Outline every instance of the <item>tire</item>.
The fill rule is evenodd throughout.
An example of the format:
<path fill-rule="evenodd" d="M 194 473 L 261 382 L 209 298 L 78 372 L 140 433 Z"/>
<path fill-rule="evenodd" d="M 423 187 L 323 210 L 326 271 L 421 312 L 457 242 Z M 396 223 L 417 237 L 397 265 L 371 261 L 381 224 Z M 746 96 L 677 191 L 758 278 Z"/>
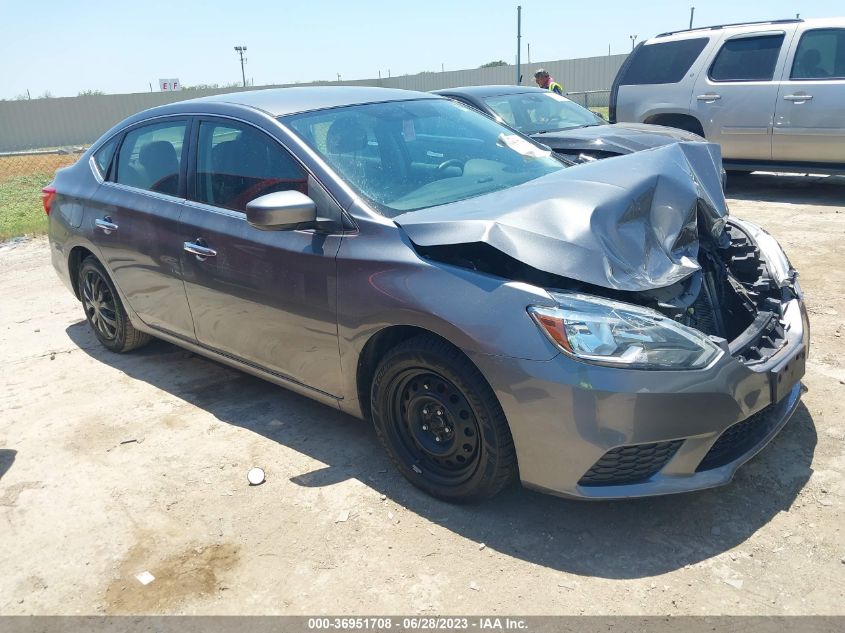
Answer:
<path fill-rule="evenodd" d="M 87 257 L 80 266 L 78 277 L 78 286 L 81 300 L 88 324 L 101 344 L 111 351 L 118 353 L 128 352 L 148 343 L 151 337 L 147 334 L 136 329 L 130 321 L 112 281 L 101 263 L 93 257 Z"/>
<path fill-rule="evenodd" d="M 380 362 L 371 388 L 371 410 L 376 433 L 399 471 L 414 485 L 433 496 L 450 502 L 472 502 L 492 497 L 516 477 L 517 467 L 513 441 L 505 415 L 493 391 L 479 371 L 464 354 L 441 339 L 424 335 L 405 341 L 388 352 Z"/>

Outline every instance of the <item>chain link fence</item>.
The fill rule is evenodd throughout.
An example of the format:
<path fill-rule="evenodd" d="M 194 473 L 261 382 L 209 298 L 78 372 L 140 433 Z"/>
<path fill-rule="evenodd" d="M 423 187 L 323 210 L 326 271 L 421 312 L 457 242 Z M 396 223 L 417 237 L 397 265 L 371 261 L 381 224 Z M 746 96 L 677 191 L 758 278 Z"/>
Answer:
<path fill-rule="evenodd" d="M 569 92 L 565 94 L 566 97 L 576 103 L 593 111 L 607 119 L 609 114 L 610 90 L 593 90 L 591 91 Z"/>
<path fill-rule="evenodd" d="M 52 181 L 56 170 L 74 164 L 86 147 L 68 147 L 13 153 L 0 153 L 0 241 L 13 237 L 42 233 L 46 230 L 47 222 L 41 199 L 41 189 Z"/>

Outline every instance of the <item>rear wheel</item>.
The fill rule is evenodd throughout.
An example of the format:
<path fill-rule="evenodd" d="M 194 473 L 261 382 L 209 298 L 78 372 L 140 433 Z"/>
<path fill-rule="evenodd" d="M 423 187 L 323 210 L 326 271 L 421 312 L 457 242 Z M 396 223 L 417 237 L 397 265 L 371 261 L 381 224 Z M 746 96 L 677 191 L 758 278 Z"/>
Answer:
<path fill-rule="evenodd" d="M 379 365 L 372 387 L 372 415 L 378 436 L 402 474 L 415 485 L 432 495 L 448 501 L 473 501 L 493 496 L 515 477 L 516 471 L 515 452 L 507 421 L 495 395 L 478 370 L 461 352 L 447 343 L 434 337 L 421 336 L 404 342 L 386 354 Z"/>
<path fill-rule="evenodd" d="M 102 265 L 94 257 L 87 257 L 80 266 L 78 276 L 78 286 L 83 307 L 88 322 L 98 340 L 109 350 L 120 353 L 128 352 L 145 344 L 150 340 L 150 336 L 134 328 L 121 302 L 114 285 Z"/>

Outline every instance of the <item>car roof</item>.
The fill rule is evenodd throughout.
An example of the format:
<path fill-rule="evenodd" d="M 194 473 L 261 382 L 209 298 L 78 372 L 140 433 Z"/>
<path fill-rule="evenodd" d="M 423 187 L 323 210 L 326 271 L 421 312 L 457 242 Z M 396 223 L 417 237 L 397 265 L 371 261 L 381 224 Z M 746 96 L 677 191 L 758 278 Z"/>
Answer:
<path fill-rule="evenodd" d="M 535 92 L 540 93 L 545 93 L 550 92 L 546 89 L 537 87 L 509 85 L 484 85 L 480 86 L 468 86 L 443 89 L 432 91 L 433 94 L 442 95 L 465 95 L 471 97 L 484 99 L 485 97 L 527 93 Z"/>
<path fill-rule="evenodd" d="M 184 111 L 195 109 L 197 104 L 210 103 L 220 103 L 250 107 L 263 111 L 273 116 L 278 116 L 337 107 L 361 104 L 439 98 L 429 93 L 376 87 L 342 86 L 308 86 L 245 91 L 214 95 L 179 102 L 173 105 L 184 106 Z"/>

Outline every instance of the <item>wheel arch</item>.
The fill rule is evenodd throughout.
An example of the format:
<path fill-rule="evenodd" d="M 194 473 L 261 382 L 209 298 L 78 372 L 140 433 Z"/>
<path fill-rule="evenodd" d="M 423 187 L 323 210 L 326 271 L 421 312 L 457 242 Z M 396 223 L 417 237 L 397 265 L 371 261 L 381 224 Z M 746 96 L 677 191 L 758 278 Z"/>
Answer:
<path fill-rule="evenodd" d="M 68 256 L 68 272 L 73 291 L 78 300 L 80 295 L 78 279 L 79 269 L 83 260 L 90 256 L 96 258 L 93 252 L 84 246 L 78 245 L 72 248 Z"/>
<path fill-rule="evenodd" d="M 650 115 L 644 119 L 643 123 L 655 125 L 660 125 L 684 130 L 705 137 L 703 126 L 699 119 L 692 115 L 683 113 L 664 112 Z"/>
<path fill-rule="evenodd" d="M 423 335 L 432 337 L 442 341 L 462 354 L 479 372 L 486 382 L 486 377 L 472 360 L 457 346 L 445 337 L 431 330 L 422 327 L 411 325 L 390 325 L 376 332 L 368 339 L 358 357 L 356 373 L 356 387 L 359 404 L 364 418 L 369 420 L 371 413 L 370 393 L 374 377 L 380 361 L 389 351 L 401 343 L 412 338 Z"/>

